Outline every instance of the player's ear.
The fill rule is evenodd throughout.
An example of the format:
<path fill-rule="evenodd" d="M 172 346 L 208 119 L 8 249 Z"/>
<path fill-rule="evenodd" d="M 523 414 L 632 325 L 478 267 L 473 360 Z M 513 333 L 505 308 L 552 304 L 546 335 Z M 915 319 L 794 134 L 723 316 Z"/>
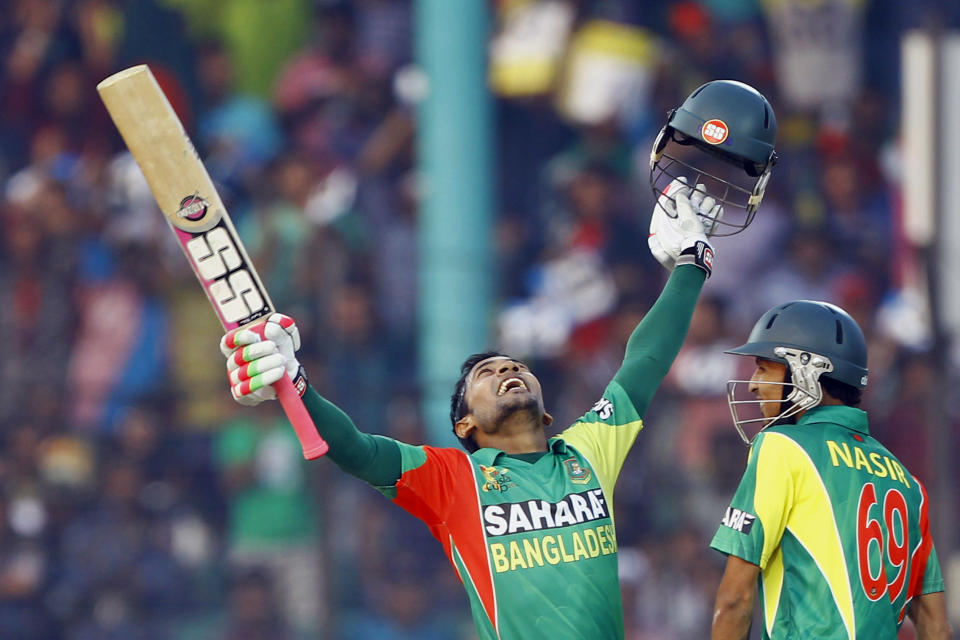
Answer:
<path fill-rule="evenodd" d="M 468 414 L 459 420 L 456 424 L 454 429 L 457 436 L 462 439 L 469 438 L 477 426 L 473 419 L 472 415 Z"/>
<path fill-rule="evenodd" d="M 544 412 L 542 420 L 544 427 L 548 426 L 553 423 L 554 418 L 548 413 Z"/>

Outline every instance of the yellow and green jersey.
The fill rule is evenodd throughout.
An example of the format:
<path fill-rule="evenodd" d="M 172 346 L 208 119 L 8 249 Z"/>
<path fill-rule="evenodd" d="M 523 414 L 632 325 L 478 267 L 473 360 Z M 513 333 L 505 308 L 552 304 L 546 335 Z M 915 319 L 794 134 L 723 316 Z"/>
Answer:
<path fill-rule="evenodd" d="M 761 567 L 759 585 L 764 621 L 763 638 L 773 640 L 799 639 L 894 640 L 911 598 L 945 589 L 929 526 L 929 502 L 923 487 L 886 448 L 869 434 L 866 412 L 849 406 L 822 406 L 806 412 L 795 425 L 778 425 L 763 430 L 752 443 L 747 469 L 710 546 Z"/>

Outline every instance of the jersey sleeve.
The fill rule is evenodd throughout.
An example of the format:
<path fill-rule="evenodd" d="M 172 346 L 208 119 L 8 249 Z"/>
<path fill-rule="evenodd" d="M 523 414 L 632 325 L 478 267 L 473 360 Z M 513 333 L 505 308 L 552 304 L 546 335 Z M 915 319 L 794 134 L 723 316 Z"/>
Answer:
<path fill-rule="evenodd" d="M 307 390 L 303 397 L 304 403 L 318 431 L 330 446 L 328 457 L 342 469 L 377 488 L 392 487 L 401 475 L 401 456 L 397 441 L 384 436 L 367 434 L 358 430 L 351 419 L 341 409 L 319 394 L 312 386 L 308 386 Z"/>
<path fill-rule="evenodd" d="M 630 335 L 625 350 L 624 359 L 613 379 L 627 395 L 640 417 L 644 415 L 655 392 L 668 372 L 684 341 L 699 294 L 705 279 L 705 271 L 693 265 L 681 265 L 674 270 L 657 300 Z"/>
<path fill-rule="evenodd" d="M 623 362 L 601 398 L 588 413 L 561 434 L 564 441 L 576 448 L 592 465 L 609 500 L 613 500 L 613 489 L 624 461 L 642 425 L 642 418 L 656 390 L 668 371 L 682 344 L 700 291 L 705 279 L 705 273 L 697 267 L 684 265 L 675 269 L 654 305 L 635 328 L 627 342 Z"/>
<path fill-rule="evenodd" d="M 448 521 L 452 510 L 459 504 L 477 504 L 476 483 L 472 466 L 466 453 L 457 449 L 413 445 L 397 442 L 401 457 L 401 474 L 394 486 L 378 488 L 381 492 L 400 506 L 432 527 Z"/>
<path fill-rule="evenodd" d="M 935 547 L 931 545 L 930 551 L 924 571 L 919 593 L 924 594 L 940 592 L 945 590 L 944 582 Z"/>
<path fill-rule="evenodd" d="M 640 415 L 627 393 L 615 379 L 607 387 L 600 400 L 583 416 L 559 435 L 567 443 L 579 451 L 591 464 L 609 501 L 613 500 L 613 490 L 618 476 L 627 455 L 643 425 Z"/>
<path fill-rule="evenodd" d="M 780 543 L 795 496 L 795 481 L 784 441 L 788 439 L 780 434 L 760 433 L 751 447 L 746 470 L 710 546 L 724 554 L 736 556 L 763 569 Z"/>
<path fill-rule="evenodd" d="M 916 482 L 921 494 L 919 525 L 921 540 L 911 555 L 911 582 L 908 594 L 908 600 L 919 595 L 944 591 L 944 583 L 935 547 L 933 543 L 930 529 L 929 508 L 929 497 L 923 484 L 914 476 Z"/>

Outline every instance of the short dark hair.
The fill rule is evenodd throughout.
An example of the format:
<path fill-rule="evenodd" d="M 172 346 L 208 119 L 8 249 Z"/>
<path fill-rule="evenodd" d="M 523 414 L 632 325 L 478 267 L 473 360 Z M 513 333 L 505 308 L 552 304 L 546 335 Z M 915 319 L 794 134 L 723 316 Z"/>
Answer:
<path fill-rule="evenodd" d="M 825 391 L 845 405 L 852 407 L 859 407 L 862 399 L 862 390 L 846 383 L 830 378 L 824 376 L 820 378 L 821 387 Z"/>
<path fill-rule="evenodd" d="M 469 408 L 465 399 L 466 379 L 470 372 L 476 364 L 484 360 L 495 357 L 510 357 L 497 351 L 487 351 L 480 353 L 476 353 L 468 357 L 461 366 L 460 376 L 455 386 L 451 399 L 450 417 L 454 433 L 464 448 L 471 454 L 479 449 L 473 437 L 461 438 L 456 433 L 456 423 L 469 413 Z"/>

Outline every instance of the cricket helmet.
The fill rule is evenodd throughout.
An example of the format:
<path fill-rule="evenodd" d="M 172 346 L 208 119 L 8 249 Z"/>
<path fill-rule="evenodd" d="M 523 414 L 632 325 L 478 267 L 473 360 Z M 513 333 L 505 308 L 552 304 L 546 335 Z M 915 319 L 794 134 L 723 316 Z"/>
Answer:
<path fill-rule="evenodd" d="M 738 384 L 749 385 L 751 381 L 731 380 L 727 384 L 728 401 L 736 428 L 744 440 L 749 442 L 742 429 L 743 424 L 753 422 L 771 424 L 816 406 L 822 399 L 821 375 L 862 390 L 866 387 L 868 378 L 866 341 L 860 328 L 852 317 L 839 307 L 825 302 L 798 300 L 776 306 L 764 313 L 754 326 L 745 344 L 724 353 L 759 357 L 786 365 L 790 375 L 784 383 L 783 412 L 774 418 L 743 419 L 738 416 L 737 408 L 742 405 L 769 402 L 764 400 L 739 400 L 734 396 Z"/>
<path fill-rule="evenodd" d="M 704 184 L 706 191 L 724 206 L 725 219 L 705 221 L 709 235 L 724 236 L 740 232 L 750 224 L 762 199 L 773 167 L 778 159 L 774 150 L 777 127 L 774 111 L 765 97 L 749 85 L 734 80 L 715 80 L 702 85 L 689 95 L 679 107 L 669 112 L 667 121 L 654 142 L 650 158 L 650 185 L 657 199 L 671 181 L 687 173 L 691 185 Z M 721 161 L 717 166 L 727 169 L 721 172 L 697 168 L 704 163 L 689 158 L 683 159 L 669 143 L 685 147 L 691 147 Z"/>

